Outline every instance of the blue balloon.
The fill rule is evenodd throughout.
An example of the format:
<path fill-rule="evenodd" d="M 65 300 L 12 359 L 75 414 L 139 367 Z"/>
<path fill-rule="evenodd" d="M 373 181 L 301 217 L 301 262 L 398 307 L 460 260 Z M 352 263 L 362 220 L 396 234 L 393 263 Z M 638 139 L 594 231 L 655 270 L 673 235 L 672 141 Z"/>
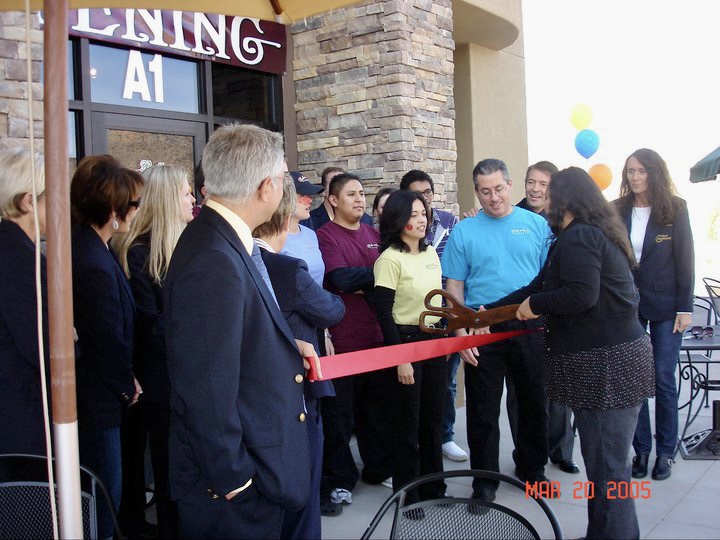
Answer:
<path fill-rule="evenodd" d="M 587 159 L 596 153 L 599 146 L 599 136 L 595 131 L 588 129 L 584 129 L 578 133 L 575 139 L 575 147 L 580 155 Z"/>

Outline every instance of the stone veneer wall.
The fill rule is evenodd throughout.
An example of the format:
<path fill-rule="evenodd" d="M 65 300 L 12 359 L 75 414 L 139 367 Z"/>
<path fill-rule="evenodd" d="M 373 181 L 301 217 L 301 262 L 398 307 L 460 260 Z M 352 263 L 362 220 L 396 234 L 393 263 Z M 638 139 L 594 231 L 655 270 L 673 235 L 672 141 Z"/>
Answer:
<path fill-rule="evenodd" d="M 21 12 L 0 12 L 0 148 L 15 146 L 29 147 L 29 119 L 27 98 L 28 92 L 26 61 L 28 54 L 26 42 L 25 15 Z M 34 135 L 37 140 L 37 148 L 41 151 L 43 140 L 43 86 L 41 82 L 41 75 L 43 51 L 43 36 L 37 12 L 31 15 L 31 55 L 32 87 L 34 126 Z"/>
<path fill-rule="evenodd" d="M 435 182 L 435 205 L 457 211 L 455 116 L 453 93 L 453 67 L 452 0 L 387 0 L 366 2 L 294 24 L 291 29 L 294 43 L 293 73 L 295 82 L 298 141 L 298 166 L 301 171 L 319 173 L 326 166 L 340 166 L 360 176 L 371 194 L 381 187 L 398 183 L 404 173 L 415 168 L 427 171 Z"/>

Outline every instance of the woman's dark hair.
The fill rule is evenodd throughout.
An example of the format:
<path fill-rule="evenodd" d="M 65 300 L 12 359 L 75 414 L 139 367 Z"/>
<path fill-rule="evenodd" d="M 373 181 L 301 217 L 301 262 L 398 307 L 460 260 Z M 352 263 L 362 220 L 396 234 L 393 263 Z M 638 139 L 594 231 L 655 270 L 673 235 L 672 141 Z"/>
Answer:
<path fill-rule="evenodd" d="M 79 164 L 72 178 L 70 192 L 73 222 L 77 224 L 104 226 L 109 220 L 113 211 L 124 221 L 131 207 L 131 202 L 136 199 L 144 183 L 144 179 L 139 172 L 124 167 L 111 155 L 98 155 L 85 157 Z"/>
<path fill-rule="evenodd" d="M 599 188 L 586 171 L 576 167 L 570 167 L 553 174 L 549 185 L 550 201 L 550 209 L 548 213 L 548 221 L 551 229 L 556 236 L 560 233 L 566 212 L 570 212 L 578 222 L 596 226 L 614 243 L 620 248 L 631 266 L 636 266 L 635 258 L 629 242 L 627 230 L 614 207 L 606 201 Z"/>
<path fill-rule="evenodd" d="M 330 182 L 328 194 L 333 195 L 337 197 L 340 193 L 345 185 L 352 180 L 356 180 L 362 184 L 362 182 L 358 176 L 354 174 L 345 172 L 338 175 L 334 176 Z"/>
<path fill-rule="evenodd" d="M 648 175 L 648 196 L 652 218 L 658 224 L 673 223 L 676 215 L 677 208 L 673 198 L 677 193 L 675 186 L 670 176 L 666 163 L 658 153 L 651 149 L 641 148 L 632 153 L 626 160 L 623 169 L 620 190 L 620 197 L 616 203 L 621 215 L 625 215 L 631 211 L 635 198 L 627 178 L 628 160 L 634 156 L 643 166 L 646 170 Z"/>
<path fill-rule="evenodd" d="M 379 251 L 382 252 L 390 247 L 394 247 L 402 252 L 406 252 L 410 251 L 410 247 L 402 240 L 401 235 L 411 216 L 412 212 L 412 208 L 415 200 L 421 201 L 426 211 L 426 215 L 430 213 L 426 202 L 422 194 L 418 192 L 405 190 L 401 190 L 393 193 L 389 196 L 385 204 L 380 220 L 380 234 L 381 238 L 380 242 Z M 419 241 L 419 247 L 420 251 L 424 251 L 428 247 L 424 241 Z"/>
<path fill-rule="evenodd" d="M 384 187 L 379 190 L 375 195 L 373 202 L 372 209 L 373 217 L 377 213 L 378 209 L 379 203 L 383 196 L 391 194 L 398 190 L 396 187 Z"/>

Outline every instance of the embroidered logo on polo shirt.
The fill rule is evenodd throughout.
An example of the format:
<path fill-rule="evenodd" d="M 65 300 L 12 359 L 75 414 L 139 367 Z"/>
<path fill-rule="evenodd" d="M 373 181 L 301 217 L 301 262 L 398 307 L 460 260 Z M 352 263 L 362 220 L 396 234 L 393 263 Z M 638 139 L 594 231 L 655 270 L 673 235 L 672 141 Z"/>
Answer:
<path fill-rule="evenodd" d="M 367 246 L 368 249 L 377 249 L 379 248 L 379 244 L 375 243 L 368 243 Z"/>
<path fill-rule="evenodd" d="M 657 243 L 661 243 L 665 241 L 672 240 L 672 236 L 665 234 L 658 234 L 655 239 L 656 244 Z"/>
<path fill-rule="evenodd" d="M 510 231 L 514 235 L 527 235 L 531 233 L 528 229 L 520 228 L 515 228 Z"/>

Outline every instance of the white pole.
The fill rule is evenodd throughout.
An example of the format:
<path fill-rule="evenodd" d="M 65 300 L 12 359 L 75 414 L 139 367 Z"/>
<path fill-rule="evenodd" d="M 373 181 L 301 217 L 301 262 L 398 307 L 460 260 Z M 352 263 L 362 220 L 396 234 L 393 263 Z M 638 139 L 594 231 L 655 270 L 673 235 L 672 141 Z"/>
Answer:
<path fill-rule="evenodd" d="M 60 529 L 60 537 L 66 539 L 78 539 L 83 537 L 83 525 L 80 501 L 81 488 L 80 484 L 78 440 L 77 422 L 62 424 L 53 424 L 55 445 L 55 475 L 58 486 L 58 502 Z"/>

